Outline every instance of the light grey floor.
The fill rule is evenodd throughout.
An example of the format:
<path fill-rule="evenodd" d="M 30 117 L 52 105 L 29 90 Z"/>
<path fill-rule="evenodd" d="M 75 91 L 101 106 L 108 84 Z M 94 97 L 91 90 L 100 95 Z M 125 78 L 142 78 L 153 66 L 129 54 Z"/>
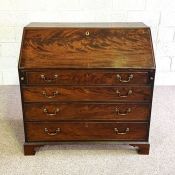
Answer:
<path fill-rule="evenodd" d="M 20 95 L 18 86 L 0 86 L 0 175 L 42 175 L 46 174 L 53 175 L 175 175 L 175 87 L 155 87 L 153 105 L 150 136 L 151 148 L 149 156 L 137 155 L 135 149 L 129 149 L 125 146 L 109 145 L 105 144 L 101 145 L 97 144 L 93 145 L 68 145 L 46 146 L 40 149 L 35 156 L 28 156 L 30 157 L 23 156 L 23 150 L 22 146 L 24 138 L 23 133 L 23 126 L 22 121 Z"/>

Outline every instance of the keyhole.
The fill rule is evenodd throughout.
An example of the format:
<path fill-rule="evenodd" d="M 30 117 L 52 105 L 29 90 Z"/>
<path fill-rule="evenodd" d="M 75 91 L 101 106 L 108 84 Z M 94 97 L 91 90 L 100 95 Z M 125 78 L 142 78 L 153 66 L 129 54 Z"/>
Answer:
<path fill-rule="evenodd" d="M 85 35 L 88 36 L 90 35 L 89 31 L 86 31 Z"/>

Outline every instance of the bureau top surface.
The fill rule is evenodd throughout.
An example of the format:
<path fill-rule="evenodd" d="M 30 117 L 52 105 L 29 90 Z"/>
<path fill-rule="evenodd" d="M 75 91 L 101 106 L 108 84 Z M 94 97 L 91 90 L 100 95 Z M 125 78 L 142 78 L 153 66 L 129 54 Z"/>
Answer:
<path fill-rule="evenodd" d="M 24 28 L 23 36 L 20 55 L 19 67 L 20 69 L 31 68 L 86 68 L 126 68 L 149 69 L 154 69 L 155 67 L 154 57 L 151 36 L 149 27 L 142 23 L 31 23 Z"/>
<path fill-rule="evenodd" d="M 149 27 L 144 24 L 145 23 L 139 22 L 130 22 L 126 23 L 122 22 L 114 22 L 98 23 L 99 22 L 95 23 L 91 23 L 93 22 L 87 23 L 51 23 L 47 22 L 49 23 L 39 22 L 33 22 L 29 24 L 25 27 L 29 28 L 50 27 L 70 27 L 70 28 L 74 27 L 83 28 L 85 27 L 90 28 L 88 27 L 92 28 L 96 28 L 94 27 L 101 28 L 109 28 L 113 27 L 116 28 L 114 27 L 120 28 L 118 27 L 125 28 L 140 28 L 140 27 L 144 28 L 148 28 Z"/>

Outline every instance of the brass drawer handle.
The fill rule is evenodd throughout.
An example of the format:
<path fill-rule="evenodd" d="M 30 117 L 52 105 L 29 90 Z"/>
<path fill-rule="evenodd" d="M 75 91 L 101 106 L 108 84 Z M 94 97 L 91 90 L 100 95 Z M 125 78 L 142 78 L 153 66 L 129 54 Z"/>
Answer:
<path fill-rule="evenodd" d="M 49 131 L 46 127 L 44 130 L 48 135 L 53 136 L 59 133 L 60 131 L 61 133 L 61 129 L 59 128 L 58 128 L 53 132 L 49 132 Z"/>
<path fill-rule="evenodd" d="M 133 77 L 133 74 L 131 74 L 128 76 L 128 80 L 122 80 L 122 78 L 118 73 L 116 76 L 120 82 L 125 83 L 132 81 L 130 80 L 133 79 L 134 75 Z"/>
<path fill-rule="evenodd" d="M 121 92 L 118 90 L 116 90 L 116 94 L 117 93 L 119 97 L 125 98 L 132 94 L 133 93 L 132 90 L 129 90 L 126 95 L 121 95 Z"/>
<path fill-rule="evenodd" d="M 55 97 L 59 94 L 58 91 L 52 92 L 53 95 L 47 95 L 46 91 L 43 91 L 42 93 L 45 97 L 50 99 Z"/>
<path fill-rule="evenodd" d="M 42 80 L 48 83 L 50 83 L 54 81 L 58 78 L 58 75 L 56 73 L 53 78 L 48 78 L 43 74 L 40 75 L 40 76 Z"/>
<path fill-rule="evenodd" d="M 118 128 L 114 128 L 115 133 L 119 135 L 123 135 L 127 134 L 128 131 L 129 133 L 129 128 L 126 128 L 125 132 L 119 132 Z"/>
<path fill-rule="evenodd" d="M 45 106 L 43 110 L 43 111 L 46 115 L 51 116 L 56 116 L 57 114 L 60 110 L 61 109 L 57 108 L 56 109 L 53 113 L 49 113 L 47 108 Z"/>
<path fill-rule="evenodd" d="M 120 112 L 120 109 L 116 107 L 116 109 L 117 115 L 124 116 L 131 112 L 131 108 L 129 108 L 123 113 Z"/>

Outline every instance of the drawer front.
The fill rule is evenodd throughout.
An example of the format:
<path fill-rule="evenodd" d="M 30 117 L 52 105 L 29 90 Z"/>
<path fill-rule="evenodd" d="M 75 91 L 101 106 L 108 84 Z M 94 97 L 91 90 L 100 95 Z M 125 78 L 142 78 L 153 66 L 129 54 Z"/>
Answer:
<path fill-rule="evenodd" d="M 111 104 L 92 104 L 70 103 L 30 103 L 26 104 L 25 102 L 24 107 L 24 112 L 25 120 L 28 121 L 49 121 L 70 120 L 111 120 L 132 121 L 149 121 L 150 105 L 148 104 L 123 104 L 119 103 Z"/>
<path fill-rule="evenodd" d="M 149 84 L 149 79 L 148 72 L 93 72 L 88 74 L 89 82 L 89 84 L 94 85 L 119 85 L 136 84 Z"/>
<path fill-rule="evenodd" d="M 88 74 L 84 71 L 44 71 L 42 72 L 27 72 L 27 80 L 28 84 L 61 84 L 65 85 L 70 84 L 87 84 L 87 82 Z"/>
<path fill-rule="evenodd" d="M 65 71 L 67 70 L 62 71 L 58 71 L 56 70 L 57 71 L 53 71 L 33 72 L 27 72 L 27 83 L 30 84 L 50 84 L 71 85 L 116 85 L 121 84 L 119 85 L 126 84 L 147 84 L 149 83 L 149 79 L 148 72 L 117 72 L 89 71 L 80 71 L 82 70 L 76 71 L 69 71 L 71 70 Z"/>
<path fill-rule="evenodd" d="M 25 123 L 26 131 L 26 135 L 27 141 L 51 141 L 82 140 L 111 140 L 136 141 L 134 140 L 141 141 L 145 141 L 148 139 L 148 135 L 149 127 L 148 123 L 123 123 L 115 122 L 117 123 L 111 122 L 79 122 L 67 123 L 62 122 L 58 123 L 59 122 L 50 123 L 44 122 L 46 123 L 28 122 L 30 123 Z"/>
<path fill-rule="evenodd" d="M 32 102 L 53 101 L 107 101 L 105 100 L 114 101 L 118 100 L 123 101 L 129 101 L 127 100 L 140 101 L 150 101 L 151 99 L 152 94 L 151 87 L 149 86 L 141 87 L 143 86 L 128 87 L 124 86 L 116 87 L 71 87 L 59 87 L 53 86 L 45 87 L 41 86 L 43 87 L 23 87 L 22 91 L 24 100 L 26 102 Z"/>

